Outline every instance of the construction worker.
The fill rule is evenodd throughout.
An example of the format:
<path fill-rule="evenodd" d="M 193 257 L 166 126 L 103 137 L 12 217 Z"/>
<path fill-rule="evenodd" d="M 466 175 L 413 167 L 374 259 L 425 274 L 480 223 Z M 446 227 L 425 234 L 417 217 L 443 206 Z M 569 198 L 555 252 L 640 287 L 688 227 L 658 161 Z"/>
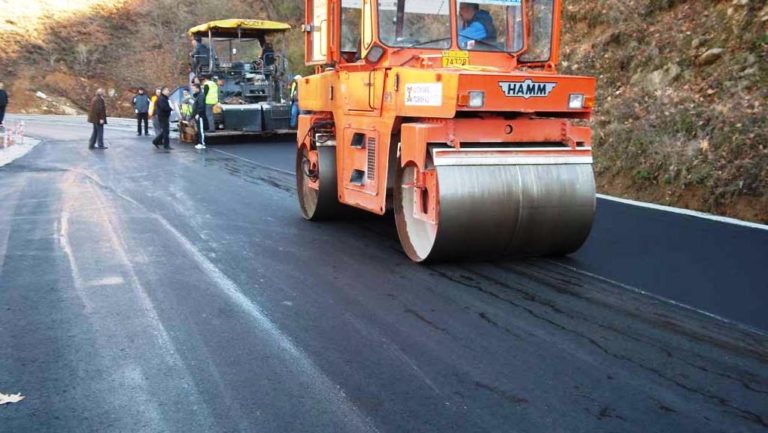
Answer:
<path fill-rule="evenodd" d="M 199 84 L 192 84 L 192 90 L 194 99 L 193 108 L 193 116 L 195 123 L 197 142 L 195 148 L 198 149 L 206 149 L 205 138 L 205 132 L 208 128 L 208 122 L 206 114 L 206 109 L 205 96 L 201 89 Z"/>
<path fill-rule="evenodd" d="M 481 47 L 491 48 L 496 47 L 496 31 L 492 17 L 488 11 L 481 10 L 478 3 L 473 3 L 461 2 L 459 8 L 459 14 L 463 24 L 462 28 L 459 32 L 459 43 L 460 47 L 470 49 L 474 48 L 477 41 L 481 42 Z"/>
<path fill-rule="evenodd" d="M 158 99 L 161 94 L 161 89 L 156 87 L 155 93 L 150 99 L 150 103 L 148 111 L 148 115 L 152 122 L 155 138 L 159 137 L 161 130 L 157 116 L 156 109 L 156 104 Z"/>
<path fill-rule="evenodd" d="M 263 49 L 261 55 L 261 59 L 265 67 L 269 67 L 275 64 L 276 61 L 274 48 L 271 43 L 267 41 L 263 46 Z"/>
<path fill-rule="evenodd" d="M 198 76 L 202 75 L 203 70 L 207 70 L 209 67 L 211 53 L 209 47 L 204 44 L 200 36 L 196 36 L 193 41 L 193 51 L 190 55 L 193 61 L 193 72 Z"/>
<path fill-rule="evenodd" d="M 104 126 L 107 122 L 107 118 L 106 105 L 103 97 L 104 93 L 103 89 L 99 88 L 91 102 L 87 119 L 93 126 L 93 131 L 89 141 L 89 149 L 96 149 L 94 148 L 104 149 L 108 148 L 104 144 Z"/>
<path fill-rule="evenodd" d="M 170 116 L 173 110 L 169 100 L 170 91 L 168 87 L 163 87 L 159 96 L 155 104 L 155 113 L 161 129 L 160 133 L 152 142 L 155 147 L 159 147 L 161 143 L 165 150 L 171 150 L 169 132 L 170 134 Z"/>
<path fill-rule="evenodd" d="M 189 121 L 192 117 L 193 113 L 193 109 L 194 99 L 190 94 L 189 90 L 183 90 L 183 94 L 179 109 L 180 113 L 181 119 L 185 121 Z"/>
<path fill-rule="evenodd" d="M 203 92 L 205 96 L 206 111 L 206 115 L 208 122 L 208 132 L 215 132 L 215 126 L 213 110 L 214 106 L 219 103 L 219 88 L 214 77 L 212 80 L 210 76 L 205 76 L 203 80 Z"/>
<path fill-rule="evenodd" d="M 148 135 L 148 115 L 150 104 L 150 100 L 143 88 L 139 88 L 136 96 L 134 96 L 132 103 L 137 119 L 137 135 L 142 136 L 142 121 L 144 126 L 144 135 Z"/>
<path fill-rule="evenodd" d="M 291 108 L 290 127 L 295 128 L 297 127 L 299 111 L 298 102 L 298 81 L 303 77 L 300 75 L 295 75 L 291 83 L 290 92 Z"/>

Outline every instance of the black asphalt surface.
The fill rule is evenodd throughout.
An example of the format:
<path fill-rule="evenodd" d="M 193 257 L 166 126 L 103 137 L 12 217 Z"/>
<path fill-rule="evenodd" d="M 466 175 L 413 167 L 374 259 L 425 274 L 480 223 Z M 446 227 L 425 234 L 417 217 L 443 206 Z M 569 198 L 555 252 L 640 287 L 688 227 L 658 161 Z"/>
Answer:
<path fill-rule="evenodd" d="M 302 221 L 294 198 L 292 143 L 225 145 L 200 153 L 183 144 L 171 153 L 161 153 L 122 125 L 107 128 L 108 151 L 87 151 L 85 142 L 91 129 L 58 119 L 29 120 L 28 132 L 46 140 L 26 156 L 0 169 L 0 392 L 25 394 L 23 402 L 0 406 L 0 432 L 762 432 L 768 430 L 768 338 L 765 333 L 766 279 L 761 264 L 768 263 L 766 232 L 600 201 L 594 233 L 583 249 L 569 258 L 417 266 L 401 252 L 391 218 L 367 218 L 319 224 Z M 662 296 L 731 320 L 727 321 L 665 300 Z"/>
<path fill-rule="evenodd" d="M 621 282 L 632 287 L 768 333 L 768 225 L 763 230 L 703 218 L 619 203 L 598 197 L 598 206 L 593 230 L 586 244 L 578 252 L 558 262 L 599 276 Z M 215 146 L 215 151 L 227 156 L 242 158 L 289 172 L 294 172 L 294 148 L 287 143 L 270 141 L 257 146 L 237 144 Z"/>

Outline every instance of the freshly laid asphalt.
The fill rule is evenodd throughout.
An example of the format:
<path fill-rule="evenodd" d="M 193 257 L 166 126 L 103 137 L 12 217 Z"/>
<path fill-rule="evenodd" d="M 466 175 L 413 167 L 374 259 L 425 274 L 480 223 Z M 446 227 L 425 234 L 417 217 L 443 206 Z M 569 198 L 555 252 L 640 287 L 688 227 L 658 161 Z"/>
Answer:
<path fill-rule="evenodd" d="M 599 200 L 594 232 L 582 250 L 568 258 L 424 265 L 412 264 L 400 250 L 391 217 L 320 223 L 302 221 L 295 202 L 292 143 L 278 141 L 216 146 L 203 153 L 181 144 L 171 153 L 158 153 L 145 137 L 136 137 L 128 124 L 107 127 L 108 151 L 86 150 L 89 128 L 67 118 L 27 118 L 27 133 L 45 140 L 26 156 L 0 169 L 0 393 L 24 393 L 23 402 L 0 406 L 0 432 L 768 432 L 768 277 L 768 231 Z"/>

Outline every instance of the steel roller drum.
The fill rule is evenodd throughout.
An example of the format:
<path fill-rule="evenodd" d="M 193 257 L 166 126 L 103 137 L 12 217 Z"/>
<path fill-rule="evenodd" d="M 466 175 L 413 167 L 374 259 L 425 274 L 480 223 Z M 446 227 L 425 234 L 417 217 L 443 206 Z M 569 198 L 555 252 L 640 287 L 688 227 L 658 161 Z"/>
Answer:
<path fill-rule="evenodd" d="M 409 257 L 416 261 L 467 258 L 490 258 L 504 256 L 524 257 L 568 254 L 575 251 L 583 244 L 590 232 L 595 208 L 595 183 L 591 164 L 543 164 L 539 165 L 482 165 L 468 166 L 456 165 L 436 167 L 439 193 L 439 211 L 436 225 L 413 216 L 413 181 L 414 168 L 405 168 L 399 172 L 398 181 L 402 186 L 395 198 L 397 224 L 401 242 Z"/>

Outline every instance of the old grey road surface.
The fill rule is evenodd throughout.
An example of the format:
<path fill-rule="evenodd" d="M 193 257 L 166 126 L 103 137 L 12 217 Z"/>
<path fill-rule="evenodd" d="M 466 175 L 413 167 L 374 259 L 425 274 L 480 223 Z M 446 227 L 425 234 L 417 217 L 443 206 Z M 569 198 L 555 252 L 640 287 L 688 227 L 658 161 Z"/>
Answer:
<path fill-rule="evenodd" d="M 25 401 L 0 406 L 0 432 L 565 432 L 768 432 L 768 341 L 761 317 L 766 317 L 765 230 L 716 226 L 688 231 L 702 222 L 641 216 L 601 200 L 593 239 L 572 258 L 449 264 L 422 266 L 413 264 L 401 252 L 390 217 L 316 224 L 302 221 L 295 202 L 291 143 L 255 143 L 197 152 L 181 144 L 171 153 L 159 153 L 129 125 L 107 128 L 107 151 L 87 151 L 88 125 L 62 118 L 28 118 L 27 131 L 45 141 L 24 157 L 0 169 L 0 393 L 23 393 Z M 669 226 L 682 244 L 649 241 Z M 623 225 L 636 227 L 622 236 Z M 720 245 L 707 252 L 712 240 Z"/>

